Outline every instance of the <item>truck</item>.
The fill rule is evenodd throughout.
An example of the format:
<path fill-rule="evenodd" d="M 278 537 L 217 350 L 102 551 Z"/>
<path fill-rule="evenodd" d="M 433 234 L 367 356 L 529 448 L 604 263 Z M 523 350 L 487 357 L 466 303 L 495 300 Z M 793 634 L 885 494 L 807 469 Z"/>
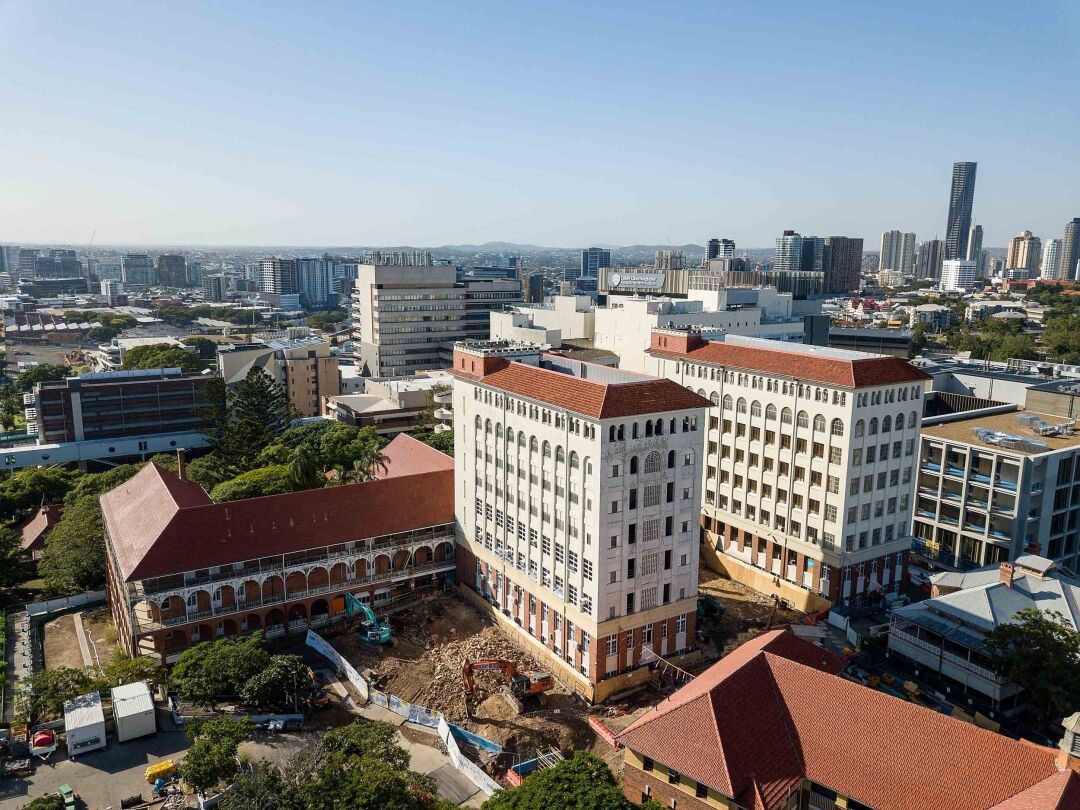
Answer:
<path fill-rule="evenodd" d="M 554 687 L 555 681 L 551 674 L 541 671 L 520 671 L 516 664 L 510 661 L 499 659 L 489 659 L 476 661 L 464 660 L 462 667 L 462 674 L 467 700 L 475 700 L 476 692 L 473 673 L 480 671 L 500 671 L 509 681 L 511 696 L 519 701 L 535 695 L 539 700 L 541 695 Z"/>
<path fill-rule="evenodd" d="M 344 596 L 347 616 L 351 619 L 359 616 L 365 641 L 380 644 L 389 644 L 392 640 L 390 624 L 385 618 L 380 621 L 373 610 L 352 594 L 346 592 Z"/>

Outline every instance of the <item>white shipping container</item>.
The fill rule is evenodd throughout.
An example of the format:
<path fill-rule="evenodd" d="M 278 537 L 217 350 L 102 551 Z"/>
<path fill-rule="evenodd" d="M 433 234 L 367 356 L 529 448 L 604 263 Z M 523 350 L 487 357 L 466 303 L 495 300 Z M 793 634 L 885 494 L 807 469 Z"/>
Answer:
<path fill-rule="evenodd" d="M 96 692 L 81 696 L 64 703 L 65 727 L 68 753 L 70 757 L 105 747 L 107 743 L 104 716 L 99 693 Z"/>
<path fill-rule="evenodd" d="M 156 723 L 155 710 L 149 684 L 144 681 L 116 687 L 111 690 L 114 717 L 118 741 L 121 742 L 156 733 Z"/>

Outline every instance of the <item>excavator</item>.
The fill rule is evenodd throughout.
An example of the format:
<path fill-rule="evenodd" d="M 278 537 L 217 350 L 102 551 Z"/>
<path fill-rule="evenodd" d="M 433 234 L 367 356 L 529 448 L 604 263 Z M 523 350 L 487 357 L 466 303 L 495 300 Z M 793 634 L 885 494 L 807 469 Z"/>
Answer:
<path fill-rule="evenodd" d="M 541 671 L 519 671 L 516 664 L 507 660 L 489 659 L 490 660 L 464 661 L 462 667 L 462 674 L 468 700 L 475 699 L 476 695 L 473 673 L 481 671 L 500 671 L 510 680 L 510 694 L 519 701 L 530 696 L 538 696 L 554 687 L 555 681 L 551 674 Z"/>
<path fill-rule="evenodd" d="M 390 625 L 387 619 L 378 620 L 375 613 L 372 609 L 347 591 L 344 596 L 347 616 L 351 619 L 357 616 L 361 618 L 362 631 L 364 639 L 369 642 L 380 644 L 388 644 L 392 642 Z"/>

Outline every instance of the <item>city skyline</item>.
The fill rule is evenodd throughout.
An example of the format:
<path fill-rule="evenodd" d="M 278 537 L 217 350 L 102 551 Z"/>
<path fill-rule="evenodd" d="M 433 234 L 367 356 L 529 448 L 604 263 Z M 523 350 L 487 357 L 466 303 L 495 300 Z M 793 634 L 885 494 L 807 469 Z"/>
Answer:
<path fill-rule="evenodd" d="M 748 10 L 627 6 L 449 10 L 423 3 L 408 7 L 330 6 L 318 17 L 279 7 L 189 5 L 140 9 L 140 14 L 102 14 L 75 4 L 0 2 L 0 64 L 9 80 L 0 94 L 13 125 L 0 134 L 0 152 L 11 157 L 0 212 L 3 242 L 164 244 L 175 245 L 459 244 L 500 240 L 568 248 L 612 244 L 701 242 L 720 231 L 746 246 L 768 246 L 782 230 L 861 237 L 870 246 L 893 227 L 944 239 L 950 165 L 961 159 L 980 163 L 978 219 L 988 245 L 1002 245 L 1021 228 L 1056 238 L 1072 216 L 1073 167 L 1065 159 L 1080 112 L 1059 102 L 1078 63 L 1078 18 L 1064 3 L 1035 4 L 1031 25 L 1018 34 L 1004 4 L 979 5 L 977 14 L 951 8 L 973 44 L 958 61 L 948 25 L 922 26 L 919 9 L 865 9 L 774 3 Z M 982 125 L 1018 105 L 1046 124 L 1032 132 Z M 884 34 L 916 43 L 906 63 L 879 59 L 878 45 Z M 968 124 L 939 127 L 942 100 L 965 94 Z M 305 50 L 304 59 L 280 60 L 281 41 L 363 43 Z M 1009 193 L 1034 178 L 1046 178 L 1039 195 L 1021 201 Z M 725 30 L 723 50 L 689 32 Z M 34 45 L 43 40 L 66 57 L 56 61 Z M 664 42 L 678 42 L 683 59 L 671 60 Z M 573 191 L 587 177 L 589 195 Z M 671 126 L 682 115 L 694 126 Z M 1015 58 L 997 59 L 1001 47 Z"/>

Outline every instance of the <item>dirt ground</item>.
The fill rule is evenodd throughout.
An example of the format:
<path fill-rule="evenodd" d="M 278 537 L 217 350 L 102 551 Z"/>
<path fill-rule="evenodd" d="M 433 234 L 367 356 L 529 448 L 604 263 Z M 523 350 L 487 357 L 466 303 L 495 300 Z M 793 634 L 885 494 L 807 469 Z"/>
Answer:
<path fill-rule="evenodd" d="M 73 616 L 69 614 L 46 623 L 44 627 L 44 659 L 45 667 L 49 669 L 64 666 L 80 669 L 84 668 L 84 662 L 81 654 Z"/>
<path fill-rule="evenodd" d="M 764 632 L 771 619 L 773 628 L 799 622 L 805 615 L 797 611 L 776 607 L 775 612 L 772 598 L 757 592 L 738 582 L 726 578 L 702 565 L 699 571 L 699 593 L 713 596 L 720 600 L 724 607 L 724 613 L 719 617 L 706 617 L 702 627 L 705 637 L 702 645 L 708 658 L 723 657 L 740 645 Z"/>
<path fill-rule="evenodd" d="M 118 636 L 107 606 L 102 605 L 83 611 L 82 619 L 83 625 L 94 643 L 90 646 L 92 655 L 95 647 L 98 657 L 103 664 L 113 659 L 118 651 Z"/>
<path fill-rule="evenodd" d="M 507 681 L 500 672 L 475 672 L 476 702 L 467 708 L 461 667 L 465 660 L 499 659 L 512 661 L 522 670 L 543 669 L 534 658 L 502 632 L 490 619 L 460 599 L 448 596 L 426 600 L 406 610 L 390 616 L 394 641 L 393 647 L 381 648 L 361 642 L 351 633 L 333 639 L 334 646 L 361 671 L 367 670 L 375 688 L 444 713 L 447 719 L 503 746 L 506 752 L 528 754 L 542 748 L 588 748 L 596 737 L 587 727 L 587 708 L 559 684 L 543 697 L 542 706 L 531 701 L 520 716 L 506 696 Z"/>

